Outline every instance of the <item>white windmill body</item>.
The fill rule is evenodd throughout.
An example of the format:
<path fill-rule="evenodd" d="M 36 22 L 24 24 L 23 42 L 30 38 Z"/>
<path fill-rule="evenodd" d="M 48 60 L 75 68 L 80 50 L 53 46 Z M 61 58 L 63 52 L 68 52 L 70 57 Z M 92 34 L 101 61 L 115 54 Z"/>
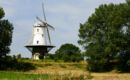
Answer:
<path fill-rule="evenodd" d="M 48 52 L 53 48 L 55 47 L 55 46 L 51 44 L 51 41 L 49 32 L 49 28 L 51 28 L 53 31 L 54 29 L 55 28 L 46 22 L 46 18 L 44 8 L 44 4 L 42 4 L 44 19 L 44 21 L 43 21 L 38 17 L 35 18 L 39 21 L 41 22 L 38 22 L 33 25 L 33 29 L 31 38 L 29 42 L 25 47 L 30 51 L 32 52 L 32 59 L 35 60 L 39 60 L 39 55 L 42 55 L 44 59 L 46 57 Z M 50 43 L 47 43 L 48 42 Z"/>
<path fill-rule="evenodd" d="M 31 44 L 36 45 L 47 45 L 46 40 L 45 28 L 40 26 L 43 24 L 41 23 L 35 23 L 33 29 L 34 33 L 32 34 L 34 34 L 33 43 Z"/>

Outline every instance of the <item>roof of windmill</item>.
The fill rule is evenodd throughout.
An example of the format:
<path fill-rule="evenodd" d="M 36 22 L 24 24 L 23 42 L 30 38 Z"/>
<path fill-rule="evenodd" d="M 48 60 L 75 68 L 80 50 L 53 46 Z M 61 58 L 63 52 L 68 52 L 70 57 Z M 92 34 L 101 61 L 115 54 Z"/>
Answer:
<path fill-rule="evenodd" d="M 40 26 L 44 26 L 41 22 L 37 22 L 32 26 L 36 27 Z"/>

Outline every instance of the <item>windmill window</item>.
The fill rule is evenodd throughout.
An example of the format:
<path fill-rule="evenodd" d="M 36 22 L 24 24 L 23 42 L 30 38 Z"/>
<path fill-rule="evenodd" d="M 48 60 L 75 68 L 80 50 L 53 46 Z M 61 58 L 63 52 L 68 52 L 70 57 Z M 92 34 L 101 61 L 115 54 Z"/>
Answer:
<path fill-rule="evenodd" d="M 39 41 L 37 41 L 37 44 L 39 44 Z"/>
<path fill-rule="evenodd" d="M 42 33 L 42 38 L 44 36 Z"/>
<path fill-rule="evenodd" d="M 39 32 L 39 29 L 37 29 L 37 32 Z"/>

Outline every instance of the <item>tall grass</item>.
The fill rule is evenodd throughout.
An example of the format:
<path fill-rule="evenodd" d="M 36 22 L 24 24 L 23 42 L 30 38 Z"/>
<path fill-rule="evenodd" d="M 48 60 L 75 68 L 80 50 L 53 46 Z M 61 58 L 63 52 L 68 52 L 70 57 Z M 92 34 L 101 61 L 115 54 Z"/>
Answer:
<path fill-rule="evenodd" d="M 77 76 L 70 74 L 63 74 L 65 75 L 55 74 L 52 75 L 48 74 L 32 74 L 18 73 L 14 72 L 16 73 L 12 72 L 0 72 L 0 80 L 85 80 L 93 78 L 91 76 L 90 75 L 88 79 L 88 75 L 81 75 Z"/>

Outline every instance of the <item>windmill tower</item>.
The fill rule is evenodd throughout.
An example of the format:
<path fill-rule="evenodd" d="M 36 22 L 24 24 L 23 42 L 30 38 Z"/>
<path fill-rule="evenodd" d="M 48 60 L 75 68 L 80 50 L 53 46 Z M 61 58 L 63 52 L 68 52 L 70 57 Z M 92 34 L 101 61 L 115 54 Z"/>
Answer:
<path fill-rule="evenodd" d="M 39 60 L 39 55 L 40 55 L 44 56 L 42 57 L 45 58 L 50 50 L 55 47 L 55 46 L 51 44 L 50 34 L 49 33 L 49 29 L 55 30 L 54 29 L 54 27 L 47 23 L 45 14 L 44 5 L 42 2 L 42 7 L 43 11 L 44 21 L 43 21 L 38 17 L 35 18 L 40 22 L 36 22 L 33 26 L 33 28 L 31 38 L 29 42 L 25 47 L 30 51 L 32 52 L 32 59 L 35 60 Z M 48 44 L 47 42 L 48 39 Z"/>

